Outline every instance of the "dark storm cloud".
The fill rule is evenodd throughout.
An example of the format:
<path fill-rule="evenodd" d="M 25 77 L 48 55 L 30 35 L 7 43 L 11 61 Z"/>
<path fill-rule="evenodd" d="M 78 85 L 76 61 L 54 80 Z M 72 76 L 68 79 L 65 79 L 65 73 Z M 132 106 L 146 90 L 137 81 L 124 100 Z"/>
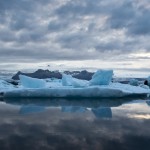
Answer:
<path fill-rule="evenodd" d="M 129 25 L 130 25 L 131 22 L 135 15 L 135 11 L 133 7 L 133 5 L 131 1 L 126 1 L 122 4 L 121 4 L 114 6 L 113 11 L 112 9 L 111 14 L 108 20 L 109 25 L 110 23 L 111 28 L 114 28 L 115 29 L 127 27 Z"/>
<path fill-rule="evenodd" d="M 145 7 L 138 7 L 135 3 L 137 2 L 129 1 L 125 1 L 124 3 L 119 6 L 119 5 L 111 11 L 111 14 L 108 20 L 108 24 L 110 24 L 111 28 L 117 29 L 120 28 L 126 28 L 127 31 L 129 35 L 138 35 L 136 36 L 145 35 L 149 35 L 150 31 L 150 22 L 148 18 L 150 18 L 150 10 Z"/>
<path fill-rule="evenodd" d="M 45 4 L 44 5 L 52 1 L 50 0 L 41 0 L 43 1 L 39 0 L 34 1 L 36 0 L 18 0 L 20 1 L 16 0 L 6 0 L 8 1 L 4 0 L 1 0 L 0 3 L 0 8 L 1 12 L 6 11 L 6 12 L 9 11 L 15 10 L 17 13 L 18 9 L 20 10 L 31 11 L 31 9 L 34 9 L 37 4 L 41 4 L 41 5 Z"/>
<path fill-rule="evenodd" d="M 150 18 L 149 20 L 150 16 L 150 10 L 145 10 L 143 11 L 142 11 L 140 15 L 135 18 L 134 22 L 132 22 L 131 26 L 129 28 L 129 34 L 133 34 L 138 36 L 141 35 L 148 35 L 149 37 L 150 33 Z"/>
<path fill-rule="evenodd" d="M 134 52 L 138 53 L 141 49 L 148 52 L 150 51 L 149 47 L 150 33 L 150 13 L 147 0 L 142 1 L 142 4 L 139 0 L 133 1 L 129 0 L 125 1 L 113 0 L 114 1 L 104 0 L 92 0 L 94 1 L 88 0 L 63 1 L 55 0 L 57 1 L 45 0 L 41 1 L 29 0 L 0 0 L 0 53 L 0 60 L 7 61 L 7 59 L 11 60 L 15 59 L 16 61 L 21 59 L 39 60 L 43 61 L 48 59 L 51 60 L 65 60 L 96 59 L 101 58 L 100 54 L 104 52 L 108 59 L 111 56 L 116 55 L 116 53 L 127 55 Z"/>

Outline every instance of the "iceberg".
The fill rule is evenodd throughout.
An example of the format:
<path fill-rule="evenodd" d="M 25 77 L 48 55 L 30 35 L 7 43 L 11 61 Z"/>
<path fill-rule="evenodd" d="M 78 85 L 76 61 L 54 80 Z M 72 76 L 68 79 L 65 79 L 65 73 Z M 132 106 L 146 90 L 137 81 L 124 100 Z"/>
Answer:
<path fill-rule="evenodd" d="M 21 86 L 20 87 L 4 91 L 3 92 L 2 96 L 5 97 L 28 97 L 26 98 L 33 97 L 37 98 L 40 97 L 53 97 L 57 98 L 78 97 L 86 98 L 93 97 L 114 98 L 134 96 L 146 96 L 150 93 L 150 89 L 148 89 L 138 86 L 133 86 L 128 84 L 116 83 L 111 83 L 113 72 L 112 70 L 98 70 L 93 76 L 91 80 L 89 81 L 82 80 L 74 78 L 70 75 L 63 74 L 62 79 L 63 80 L 57 80 L 46 82 L 45 80 L 32 78 L 22 75 L 18 76 L 20 77 Z"/>
<path fill-rule="evenodd" d="M 71 75 L 69 75 L 63 74 L 62 77 L 62 85 L 65 86 L 72 86 L 72 80 L 73 80 Z"/>
<path fill-rule="evenodd" d="M 23 75 L 19 75 L 20 81 L 22 86 L 26 88 L 42 88 L 46 87 L 46 81 L 42 80 L 44 79 L 39 79 L 33 78 Z"/>
<path fill-rule="evenodd" d="M 70 75 L 63 74 L 62 77 L 62 85 L 65 86 L 81 87 L 85 87 L 89 85 L 89 81 L 78 79 L 74 78 Z"/>
<path fill-rule="evenodd" d="M 65 86 L 81 87 L 86 87 L 90 85 L 109 85 L 112 79 L 113 74 L 113 70 L 99 70 L 92 76 L 92 80 L 91 78 L 90 82 L 85 80 L 82 80 L 74 78 L 70 75 L 63 74 L 62 77 L 62 85 Z"/>
<path fill-rule="evenodd" d="M 92 77 L 92 79 L 90 81 L 90 85 L 109 85 L 112 79 L 113 74 L 113 70 L 98 70 Z"/>
<path fill-rule="evenodd" d="M 109 85 L 95 86 L 90 86 L 82 88 L 66 87 L 48 88 L 41 88 L 35 89 L 31 88 L 17 89 L 11 91 L 7 91 L 4 93 L 4 97 L 44 97 L 56 97 L 60 98 L 78 97 L 86 97 L 84 98 L 91 97 L 98 97 L 109 98 L 113 98 L 129 96 L 146 96 L 150 93 L 150 89 L 145 89 L 141 87 L 137 87 L 129 85 L 127 85 L 119 83 L 113 83 Z"/>
<path fill-rule="evenodd" d="M 78 87 L 76 88 L 81 87 L 85 87 L 89 86 L 89 81 L 77 79 L 75 78 L 74 77 L 72 83 L 73 87 Z"/>

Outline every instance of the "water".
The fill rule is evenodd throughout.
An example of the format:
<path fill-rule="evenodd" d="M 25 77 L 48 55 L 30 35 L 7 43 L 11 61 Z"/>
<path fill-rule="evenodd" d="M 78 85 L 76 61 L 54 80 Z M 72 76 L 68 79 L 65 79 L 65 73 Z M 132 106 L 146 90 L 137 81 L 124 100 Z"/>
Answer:
<path fill-rule="evenodd" d="M 1 99 L 0 106 L 0 150 L 6 149 L 21 150 L 52 150 L 89 150 L 150 150 L 150 100 L 135 99 L 112 99 L 114 100 L 106 99 L 57 99 Z"/>

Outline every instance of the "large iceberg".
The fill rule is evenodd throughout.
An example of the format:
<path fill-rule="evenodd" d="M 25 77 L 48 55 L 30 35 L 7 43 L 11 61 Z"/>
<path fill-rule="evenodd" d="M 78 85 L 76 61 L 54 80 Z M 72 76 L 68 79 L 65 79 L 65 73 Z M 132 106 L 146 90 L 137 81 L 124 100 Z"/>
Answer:
<path fill-rule="evenodd" d="M 46 81 L 41 79 L 37 79 L 25 76 L 24 75 L 20 75 L 20 81 L 22 86 L 18 88 L 4 91 L 3 97 L 57 97 L 61 98 L 72 97 L 104 97 L 106 98 L 111 97 L 115 97 L 136 96 L 146 96 L 150 93 L 150 89 L 145 89 L 139 86 L 133 86 L 128 84 L 114 83 L 111 82 L 112 78 L 113 72 L 112 70 L 98 70 L 93 76 L 91 80 L 90 81 L 80 80 L 72 77 L 72 76 L 63 74 L 65 75 L 62 76 L 62 80 L 56 81 Z"/>
<path fill-rule="evenodd" d="M 23 75 L 19 75 L 20 81 L 22 86 L 26 88 L 45 88 L 46 86 L 46 81 L 42 80 L 44 79 L 39 79 L 33 78 Z"/>
<path fill-rule="evenodd" d="M 141 87 L 136 87 L 134 86 L 117 83 L 111 83 L 110 85 L 94 86 L 90 86 L 82 88 L 83 87 L 78 88 L 70 87 L 63 87 L 51 88 L 47 88 L 29 89 L 30 88 L 14 90 L 10 91 L 6 91 L 4 94 L 4 97 L 57 97 L 61 98 L 66 97 L 104 97 L 106 98 L 111 97 L 116 97 L 135 96 L 145 96 L 150 93 L 150 91 L 149 89 L 145 89 Z"/>
<path fill-rule="evenodd" d="M 92 79 L 90 81 L 90 85 L 109 85 L 112 79 L 113 74 L 113 70 L 98 70 L 92 77 Z"/>

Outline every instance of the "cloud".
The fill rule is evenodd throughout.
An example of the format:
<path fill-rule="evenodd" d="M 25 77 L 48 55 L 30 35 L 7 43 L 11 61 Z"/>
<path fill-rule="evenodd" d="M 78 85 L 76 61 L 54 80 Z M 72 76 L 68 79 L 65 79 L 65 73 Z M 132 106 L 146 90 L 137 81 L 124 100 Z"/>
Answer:
<path fill-rule="evenodd" d="M 150 51 L 149 47 L 150 33 L 149 9 L 147 0 L 141 2 L 137 0 L 133 1 L 129 0 L 126 1 L 112 0 L 113 1 L 105 0 L 82 0 L 84 1 L 76 0 L 75 1 L 65 0 L 60 2 L 59 0 L 54 1 L 50 0 L 37 1 L 31 0 L 14 0 L 10 1 L 2 0 L 0 2 L 0 45 L 1 43 L 0 52 L 0 61 L 5 62 L 12 61 L 14 60 L 20 62 L 20 60 L 25 61 L 35 61 L 68 60 L 79 60 L 108 59 L 115 56 L 116 54 L 124 56 L 124 60 L 132 53 L 139 53 L 142 49 L 145 53 Z"/>
<path fill-rule="evenodd" d="M 150 12 L 149 10 L 145 10 L 143 11 L 137 16 L 136 16 L 135 20 L 134 20 L 129 28 L 129 34 L 138 35 L 136 36 L 144 35 L 148 35 L 149 37 L 150 33 L 150 19 L 149 21 L 150 16 Z"/>
<path fill-rule="evenodd" d="M 110 24 L 110 27 L 115 29 L 122 28 L 126 28 L 129 24 L 130 26 L 130 24 L 135 16 L 135 12 L 136 13 L 134 6 L 133 8 L 133 3 L 130 1 L 124 1 L 124 2 L 115 6 L 110 13 L 111 13 L 109 18 L 108 20 L 108 24 Z"/>
<path fill-rule="evenodd" d="M 128 1 L 123 1 L 125 2 L 120 5 L 117 5 L 111 12 L 111 14 L 109 18 L 107 23 L 111 26 L 110 27 L 115 29 L 122 28 L 120 29 L 125 28 L 130 37 L 130 35 L 136 35 L 138 36 L 143 35 L 149 35 L 150 31 L 149 25 L 150 27 L 150 22 L 148 18 L 150 17 L 150 12 L 148 8 L 144 6 L 138 6 L 138 2 Z"/>

